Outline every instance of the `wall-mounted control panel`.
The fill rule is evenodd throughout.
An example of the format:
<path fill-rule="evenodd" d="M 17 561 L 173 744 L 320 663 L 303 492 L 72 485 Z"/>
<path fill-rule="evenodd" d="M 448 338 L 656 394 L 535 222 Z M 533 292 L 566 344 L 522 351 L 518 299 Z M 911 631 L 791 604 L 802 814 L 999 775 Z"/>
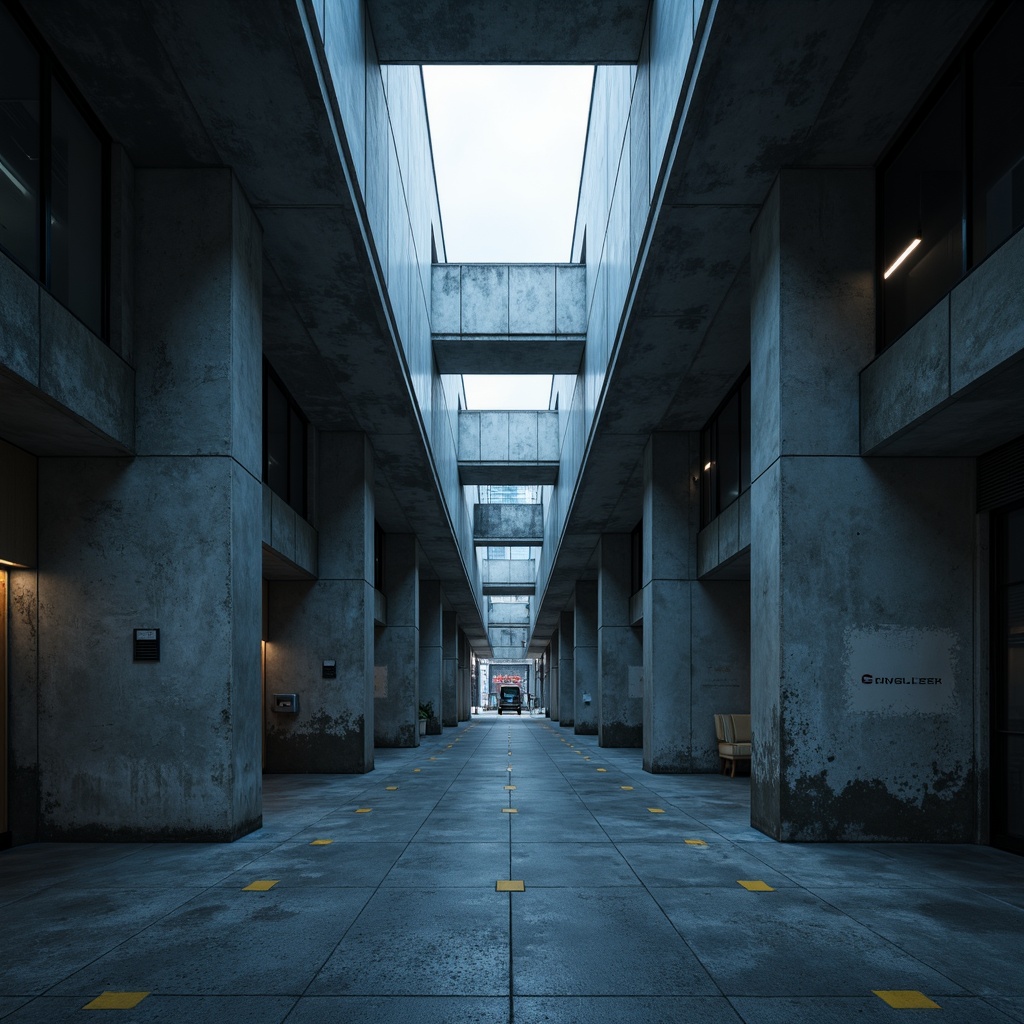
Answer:
<path fill-rule="evenodd" d="M 299 710 L 299 701 L 298 694 L 292 693 L 273 693 L 273 710 L 275 713 L 288 714 L 297 714 Z"/>

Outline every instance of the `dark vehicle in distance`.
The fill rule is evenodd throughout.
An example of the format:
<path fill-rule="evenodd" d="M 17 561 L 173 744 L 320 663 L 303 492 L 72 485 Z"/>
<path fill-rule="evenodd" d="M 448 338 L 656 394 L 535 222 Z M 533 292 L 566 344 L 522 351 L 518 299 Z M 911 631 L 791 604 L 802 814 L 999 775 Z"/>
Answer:
<path fill-rule="evenodd" d="M 522 707 L 522 695 L 520 687 L 512 685 L 501 685 L 499 689 L 498 704 L 498 712 L 500 716 L 506 710 L 510 712 L 514 710 L 517 714 L 521 715 Z"/>

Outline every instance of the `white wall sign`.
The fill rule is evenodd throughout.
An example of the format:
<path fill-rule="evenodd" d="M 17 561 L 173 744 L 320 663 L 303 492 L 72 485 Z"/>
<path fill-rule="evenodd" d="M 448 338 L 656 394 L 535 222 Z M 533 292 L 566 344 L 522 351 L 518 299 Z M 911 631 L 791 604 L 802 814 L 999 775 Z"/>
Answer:
<path fill-rule="evenodd" d="M 846 657 L 845 689 L 850 710 L 856 713 L 891 715 L 951 713 L 957 704 L 955 692 L 958 640 L 953 632 L 882 625 L 873 628 L 848 630 L 845 637 Z"/>

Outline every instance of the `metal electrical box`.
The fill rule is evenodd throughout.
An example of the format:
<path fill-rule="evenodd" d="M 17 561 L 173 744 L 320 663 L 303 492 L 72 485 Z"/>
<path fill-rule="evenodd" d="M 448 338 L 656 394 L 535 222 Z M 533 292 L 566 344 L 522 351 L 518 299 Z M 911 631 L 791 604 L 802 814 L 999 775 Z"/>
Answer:
<path fill-rule="evenodd" d="M 294 693 L 273 693 L 273 709 L 275 713 L 290 714 L 297 714 L 299 709 L 299 702 L 298 695 Z"/>

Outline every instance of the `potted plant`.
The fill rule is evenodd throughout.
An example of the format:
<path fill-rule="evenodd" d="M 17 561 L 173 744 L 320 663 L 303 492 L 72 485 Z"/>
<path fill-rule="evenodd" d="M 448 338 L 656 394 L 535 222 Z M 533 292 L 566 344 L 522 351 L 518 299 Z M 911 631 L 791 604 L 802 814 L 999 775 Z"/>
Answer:
<path fill-rule="evenodd" d="M 419 703 L 419 735 L 425 735 L 428 721 L 434 717 L 433 711 L 432 702 Z"/>

